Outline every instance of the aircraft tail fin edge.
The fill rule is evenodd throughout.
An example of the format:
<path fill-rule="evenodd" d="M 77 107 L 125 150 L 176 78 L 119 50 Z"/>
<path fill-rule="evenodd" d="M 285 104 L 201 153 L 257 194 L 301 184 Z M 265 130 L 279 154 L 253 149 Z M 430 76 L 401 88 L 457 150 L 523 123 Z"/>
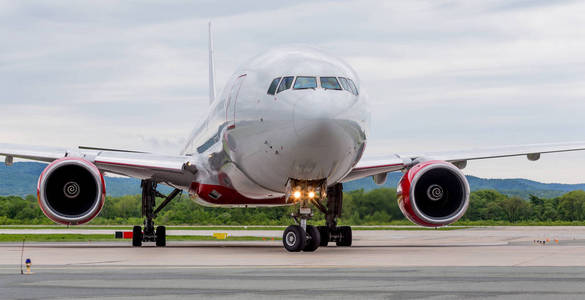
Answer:
<path fill-rule="evenodd" d="M 208 39 L 209 55 L 209 102 L 210 104 L 214 102 L 216 97 L 215 82 L 215 74 L 214 59 L 213 42 L 212 29 L 212 25 L 211 21 L 209 21 L 208 26 L 208 35 L 209 41 Z"/>

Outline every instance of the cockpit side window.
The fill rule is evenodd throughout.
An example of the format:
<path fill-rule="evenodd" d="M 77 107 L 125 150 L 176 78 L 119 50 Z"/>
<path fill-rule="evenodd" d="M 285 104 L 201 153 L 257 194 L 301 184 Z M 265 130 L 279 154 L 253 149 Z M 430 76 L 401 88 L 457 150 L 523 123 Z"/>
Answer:
<path fill-rule="evenodd" d="M 339 80 L 343 89 L 353 93 L 348 83 L 346 78 L 343 77 L 339 77 Z"/>
<path fill-rule="evenodd" d="M 320 77 L 321 85 L 321 87 L 325 89 L 340 90 L 342 89 L 339 83 L 335 77 Z"/>
<path fill-rule="evenodd" d="M 314 89 L 318 86 L 317 85 L 316 77 L 302 76 L 298 76 L 296 79 L 294 86 L 294 89 Z"/>
<path fill-rule="evenodd" d="M 353 91 L 353 92 L 356 96 L 360 94 L 359 93 L 358 90 L 356 86 L 352 80 L 348 78 L 349 79 L 347 79 L 350 86 Z"/>
<path fill-rule="evenodd" d="M 280 81 L 281 77 L 280 77 L 273 79 L 273 81 L 271 83 L 267 92 L 267 94 L 271 95 L 275 95 L 275 92 L 278 86 L 278 84 Z"/>
<path fill-rule="evenodd" d="M 349 89 L 350 92 L 355 95 L 356 93 L 355 87 L 351 84 L 351 81 L 348 77 L 347 82 Z"/>
<path fill-rule="evenodd" d="M 288 77 L 283 77 L 283 78 L 278 88 L 277 93 L 279 93 L 285 90 L 290 89 L 291 86 L 294 78 L 293 76 L 286 76 Z"/>

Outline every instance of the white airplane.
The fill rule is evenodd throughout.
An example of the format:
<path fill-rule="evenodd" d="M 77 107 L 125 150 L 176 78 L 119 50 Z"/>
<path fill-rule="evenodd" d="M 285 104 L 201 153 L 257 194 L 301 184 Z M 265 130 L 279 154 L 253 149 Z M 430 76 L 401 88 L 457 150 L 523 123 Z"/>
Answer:
<path fill-rule="evenodd" d="M 383 184 L 389 172 L 404 171 L 397 192 L 400 209 L 407 218 L 418 225 L 435 227 L 454 223 L 465 213 L 469 203 L 469 184 L 461 171 L 470 160 L 516 156 L 525 156 L 530 160 L 538 160 L 543 153 L 585 150 L 585 143 L 532 145 L 457 152 L 402 154 L 389 153 L 385 158 L 373 161 L 361 160 L 368 136 L 369 115 L 364 94 L 357 75 L 349 65 L 331 55 L 309 48 L 284 48 L 272 50 L 253 59 L 238 69 L 227 83 L 221 96 L 216 98 L 211 24 L 209 30 L 209 67 L 210 105 L 207 117 L 196 127 L 179 155 L 172 156 L 130 151 L 82 147 L 67 149 L 0 144 L 0 155 L 6 157 L 6 164 L 10 166 L 15 158 L 49 162 L 38 181 L 38 202 L 45 215 L 57 223 L 75 225 L 88 222 L 98 215 L 105 201 L 106 190 L 103 175 L 114 174 L 142 179 L 142 213 L 145 218 L 144 226 L 134 226 L 132 246 L 141 246 L 143 242 L 155 242 L 157 246 L 166 246 L 165 226 L 155 227 L 153 220 L 161 209 L 183 190 L 188 191 L 200 204 L 227 207 L 249 207 L 295 205 L 299 208 L 293 217 L 297 224 L 287 227 L 283 235 L 283 245 L 289 251 L 311 251 L 335 241 L 338 246 L 352 246 L 352 232 L 349 226 L 337 226 L 337 218 L 342 214 L 343 182 L 371 176 L 377 184 Z M 314 206 L 326 215 L 326 226 L 307 225 Z M 156 189 L 158 183 L 176 188 L 169 196 L 163 196 Z M 155 208 L 156 196 L 166 199 Z"/>

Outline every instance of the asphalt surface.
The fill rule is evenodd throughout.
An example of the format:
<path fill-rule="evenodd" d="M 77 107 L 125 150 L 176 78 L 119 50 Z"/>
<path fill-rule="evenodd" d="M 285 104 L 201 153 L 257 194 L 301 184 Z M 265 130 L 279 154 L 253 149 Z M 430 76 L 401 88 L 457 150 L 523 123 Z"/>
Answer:
<path fill-rule="evenodd" d="M 76 243 L 25 243 L 23 257 L 32 259 L 32 275 L 20 275 L 21 245 L 16 243 L 0 243 L 0 299 L 161 299 L 194 298 L 265 299 L 299 297 L 324 298 L 457 299 L 461 298 L 520 299 L 585 299 L 585 227 L 498 227 L 445 231 L 355 231 L 355 247 L 347 248 L 333 246 L 319 249 L 313 253 L 287 253 L 279 241 L 235 242 L 169 242 L 168 247 L 158 248 L 151 245 L 140 248 L 130 248 L 129 241 Z"/>
<path fill-rule="evenodd" d="M 200 299 L 267 299 L 299 297 L 303 298 L 352 299 L 459 299 L 463 298 L 496 299 L 583 299 L 585 291 L 585 269 L 570 267 L 565 268 L 545 267 L 460 267 L 364 268 L 268 268 L 232 267 L 204 268 L 177 266 L 169 266 L 160 268 L 123 266 L 113 267 L 81 267 L 55 266 L 31 275 L 17 275 L 4 268 L 0 277 L 0 299 L 182 299 L 186 297 Z"/>

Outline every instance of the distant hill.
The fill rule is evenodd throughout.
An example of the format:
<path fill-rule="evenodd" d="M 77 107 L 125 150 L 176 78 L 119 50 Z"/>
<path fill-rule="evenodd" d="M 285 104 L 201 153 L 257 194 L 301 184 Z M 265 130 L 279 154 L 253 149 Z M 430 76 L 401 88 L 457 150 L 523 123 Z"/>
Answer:
<path fill-rule="evenodd" d="M 36 195 L 37 182 L 41 173 L 48 164 L 33 162 L 16 162 L 13 166 L 7 167 L 4 163 L 0 163 L 0 196 L 14 195 L 25 196 L 31 194 Z M 106 189 L 109 196 L 119 196 L 131 194 L 140 194 L 140 180 L 129 178 L 118 178 L 104 177 L 106 184 Z"/>
<path fill-rule="evenodd" d="M 472 191 L 483 189 L 494 189 L 508 195 L 519 196 L 526 199 L 531 194 L 541 197 L 548 198 L 559 196 L 565 193 L 576 190 L 585 190 L 585 184 L 549 184 L 523 179 L 486 179 L 473 176 L 467 176 Z M 4 163 L 0 163 L 0 196 L 13 195 L 25 196 L 31 194 L 36 194 L 36 187 L 38 178 L 46 164 L 34 162 L 16 162 L 13 166 L 7 167 Z M 117 178 L 105 177 L 108 195 L 113 196 L 119 196 L 140 193 L 140 180 L 129 178 Z M 344 190 L 349 191 L 363 189 L 367 191 L 381 187 L 377 185 L 369 178 L 349 182 L 344 184 Z M 389 174 L 387 182 L 382 187 L 395 188 L 402 174 L 398 172 Z"/>
<path fill-rule="evenodd" d="M 472 191 L 487 189 L 491 189 L 496 190 L 504 194 L 512 196 L 518 196 L 527 199 L 530 194 L 540 197 L 547 198 L 551 198 L 559 196 L 571 191 L 578 190 L 585 190 L 585 184 L 574 184 L 542 183 L 525 179 L 488 179 L 471 176 L 466 176 L 469 182 Z M 399 171 L 388 175 L 388 179 L 383 186 L 376 185 L 371 178 L 366 178 L 350 182 L 344 184 L 344 191 L 358 190 L 362 188 L 366 191 L 382 187 L 395 188 L 402 175 Z"/>

